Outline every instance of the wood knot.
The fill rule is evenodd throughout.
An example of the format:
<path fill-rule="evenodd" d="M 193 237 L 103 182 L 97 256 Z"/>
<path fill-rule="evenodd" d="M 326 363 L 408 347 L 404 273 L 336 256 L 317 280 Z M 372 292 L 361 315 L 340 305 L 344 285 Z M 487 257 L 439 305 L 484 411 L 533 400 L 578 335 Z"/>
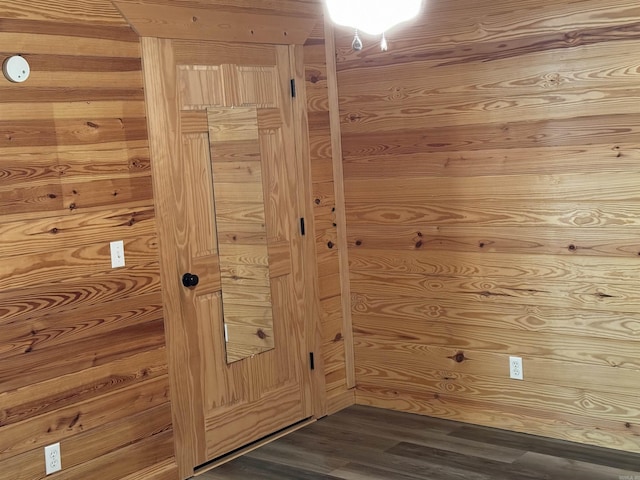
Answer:
<path fill-rule="evenodd" d="M 484 242 L 480 242 L 479 244 L 479 248 L 483 248 L 485 247 L 485 243 Z"/>
<path fill-rule="evenodd" d="M 605 298 L 614 298 L 613 295 L 606 294 L 602 292 L 598 292 L 594 295 L 597 297 L 602 299 Z"/>
<path fill-rule="evenodd" d="M 55 227 L 50 230 L 51 235 L 52 234 L 57 234 L 59 231 L 59 229 Z"/>
<path fill-rule="evenodd" d="M 75 203 L 71 203 L 69 206 L 70 211 L 71 210 L 75 210 L 77 207 Z"/>
<path fill-rule="evenodd" d="M 93 122 L 89 121 L 85 123 L 87 126 L 94 129 L 98 129 L 99 127 L 99 125 Z"/>
<path fill-rule="evenodd" d="M 258 329 L 256 333 L 256 334 L 261 340 L 265 340 L 268 336 L 262 329 Z"/>
<path fill-rule="evenodd" d="M 619 146 L 615 146 L 614 145 L 613 150 L 617 152 L 616 154 L 616 158 L 618 158 L 622 157 L 622 153 Z"/>
<path fill-rule="evenodd" d="M 341 332 L 337 333 L 333 340 L 334 342 L 338 342 L 342 340 L 342 338 L 343 338 L 341 333 L 339 333 Z"/>
<path fill-rule="evenodd" d="M 577 250 L 577 246 L 573 244 L 572 244 L 568 246 L 568 250 L 571 251 L 575 251 Z"/>
<path fill-rule="evenodd" d="M 317 198 L 314 201 L 314 202 L 316 205 L 320 205 L 321 203 L 321 199 Z"/>
<path fill-rule="evenodd" d="M 626 424 L 625 422 L 625 426 L 626 428 L 630 428 L 632 427 L 631 423 L 627 422 Z"/>
<path fill-rule="evenodd" d="M 330 240 L 327 244 L 327 245 L 329 249 L 333 249 L 334 245 L 335 244 L 331 241 Z"/>
<path fill-rule="evenodd" d="M 421 240 L 417 242 L 416 241 L 415 248 L 417 249 L 421 248 L 423 246 L 423 242 Z"/>
<path fill-rule="evenodd" d="M 78 413 L 71 421 L 69 425 L 69 428 L 72 428 L 77 424 L 81 417 L 81 413 Z"/>
<path fill-rule="evenodd" d="M 360 246 L 362 245 L 362 241 L 361 240 L 357 240 L 355 243 L 356 246 Z"/>
<path fill-rule="evenodd" d="M 456 354 L 456 355 L 448 357 L 458 363 L 462 363 L 467 359 L 462 351 Z"/>

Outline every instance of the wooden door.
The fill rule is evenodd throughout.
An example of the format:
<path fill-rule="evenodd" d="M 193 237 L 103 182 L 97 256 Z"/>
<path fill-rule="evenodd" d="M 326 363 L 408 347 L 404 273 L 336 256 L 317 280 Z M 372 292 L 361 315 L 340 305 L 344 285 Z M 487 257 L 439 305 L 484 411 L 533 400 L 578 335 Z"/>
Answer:
<path fill-rule="evenodd" d="M 303 169 L 296 148 L 296 125 L 290 87 L 293 64 L 288 46 L 224 44 L 143 38 L 145 79 L 161 246 L 166 320 L 177 458 L 183 477 L 190 476 L 197 466 L 314 415 L 311 393 L 313 374 L 309 372 L 309 348 L 314 304 L 315 290 L 305 266 L 313 255 L 313 239 L 302 236 L 300 220 L 305 212 Z M 251 325 L 253 312 L 270 306 L 270 325 Z M 180 283 L 185 272 L 200 277 L 197 286 L 185 287 Z M 248 310 L 226 308 L 233 303 L 250 306 Z M 227 329 L 225 342 L 225 312 Z"/>

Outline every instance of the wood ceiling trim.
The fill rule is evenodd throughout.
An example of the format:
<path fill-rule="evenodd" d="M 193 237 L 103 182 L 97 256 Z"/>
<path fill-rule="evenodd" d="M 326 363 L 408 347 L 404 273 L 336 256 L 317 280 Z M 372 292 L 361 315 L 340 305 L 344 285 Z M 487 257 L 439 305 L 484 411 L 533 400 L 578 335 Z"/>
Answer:
<path fill-rule="evenodd" d="M 322 9 L 317 9 L 317 14 L 307 7 L 294 14 L 290 9 L 277 9 L 254 8 L 246 6 L 246 2 L 237 2 L 239 5 L 223 4 L 212 4 L 207 6 L 195 4 L 181 5 L 167 5 L 151 0 L 113 0 L 114 4 L 138 34 L 143 37 L 252 43 L 273 44 L 303 44 L 310 35 L 316 24 Z"/>

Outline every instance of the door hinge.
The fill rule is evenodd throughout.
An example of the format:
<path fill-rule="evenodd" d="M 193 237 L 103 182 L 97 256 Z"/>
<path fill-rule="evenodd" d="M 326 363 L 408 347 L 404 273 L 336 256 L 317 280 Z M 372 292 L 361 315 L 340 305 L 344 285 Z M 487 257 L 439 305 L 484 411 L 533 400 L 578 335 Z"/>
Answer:
<path fill-rule="evenodd" d="M 290 81 L 291 89 L 291 94 L 292 98 L 296 98 L 296 83 L 295 79 L 291 79 Z"/>
<path fill-rule="evenodd" d="M 300 217 L 300 231 L 302 236 L 305 236 L 306 234 L 305 220 L 303 216 L 301 219 Z"/>
<path fill-rule="evenodd" d="M 311 370 L 315 370 L 315 364 L 314 353 L 312 352 L 309 353 L 310 363 L 310 368 Z"/>

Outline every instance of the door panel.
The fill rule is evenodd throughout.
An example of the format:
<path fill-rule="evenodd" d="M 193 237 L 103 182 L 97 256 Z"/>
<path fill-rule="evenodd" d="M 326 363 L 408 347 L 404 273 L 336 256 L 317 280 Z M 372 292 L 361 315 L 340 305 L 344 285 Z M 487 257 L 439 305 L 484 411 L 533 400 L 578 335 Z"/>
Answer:
<path fill-rule="evenodd" d="M 220 66 L 200 66 L 180 65 L 178 72 L 180 106 L 181 110 L 201 110 L 203 105 L 214 106 L 223 106 L 225 102 L 222 71 Z"/>
<path fill-rule="evenodd" d="M 211 149 L 214 193 L 216 209 L 226 211 L 226 216 L 216 216 L 217 228 L 227 233 L 218 240 L 222 286 L 223 318 L 225 333 L 227 363 L 232 363 L 264 352 L 274 348 L 273 318 L 269 266 L 268 236 L 265 215 L 265 196 L 261 163 L 268 160 L 268 156 L 261 153 L 257 107 L 249 107 L 208 109 L 209 140 Z M 218 147 L 225 151 L 235 150 L 253 155 L 256 160 L 248 161 L 216 157 Z M 242 238 L 239 234 L 248 231 L 254 235 Z M 242 171 L 242 175 L 230 175 L 234 171 Z"/>
<path fill-rule="evenodd" d="M 189 232 L 188 239 L 192 258 L 214 255 L 218 253 L 217 237 L 215 219 L 215 205 L 211 202 L 196 202 L 197 199 L 213 198 L 213 187 L 210 180 L 212 175 L 210 163 L 208 159 L 209 139 L 206 134 L 182 134 L 182 154 L 183 162 L 191 167 L 184 169 L 185 181 L 189 198 L 187 204 Z"/>
<path fill-rule="evenodd" d="M 183 477 L 203 463 L 311 416 L 306 320 L 304 254 L 313 241 L 305 242 L 300 235 L 299 220 L 305 210 L 299 191 L 301 169 L 296 151 L 292 101 L 290 91 L 291 63 L 287 46 L 248 46 L 213 44 L 209 50 L 200 42 L 191 57 L 183 42 L 143 39 L 145 62 L 151 57 L 159 65 L 147 71 L 162 75 L 162 82 L 146 77 L 147 95 L 161 98 L 152 100 L 150 131 L 162 169 L 155 167 L 159 216 L 168 215 L 163 224 L 176 227 L 160 232 L 162 248 L 172 259 L 163 261 L 163 280 L 173 290 L 164 295 L 169 313 L 167 335 L 170 346 L 174 404 L 178 410 L 174 415 L 178 459 Z M 174 280 L 186 272 L 200 276 L 198 285 L 184 288 Z M 230 359 L 234 363 L 227 363 L 224 323 L 225 317 L 232 342 Z M 170 140 L 177 137 L 179 149 Z M 234 52 L 231 64 L 228 51 Z M 226 305 L 236 306 L 227 312 Z"/>

